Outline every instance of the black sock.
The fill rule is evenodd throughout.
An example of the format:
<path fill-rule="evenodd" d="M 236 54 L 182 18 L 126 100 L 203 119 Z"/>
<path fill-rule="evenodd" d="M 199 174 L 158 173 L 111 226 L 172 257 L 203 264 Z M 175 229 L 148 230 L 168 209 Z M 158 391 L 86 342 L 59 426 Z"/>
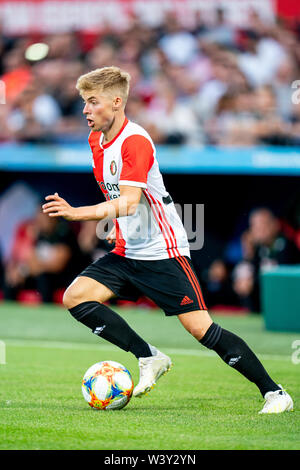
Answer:
<path fill-rule="evenodd" d="M 101 337 L 124 350 L 133 353 L 137 358 L 142 357 L 153 356 L 149 345 L 133 330 L 129 326 L 122 317 L 105 305 L 95 301 L 87 301 L 89 302 L 84 302 L 70 309 L 69 310 L 73 317 L 88 327 L 92 329 L 93 333 Z"/>
<path fill-rule="evenodd" d="M 243 340 L 236 335 L 222 328 L 214 322 L 209 328 L 204 336 L 199 342 L 210 349 L 214 350 L 222 359 L 226 363 L 237 370 L 249 380 L 257 385 L 263 397 L 267 392 L 279 390 L 278 386 L 270 377 L 257 357 Z"/>

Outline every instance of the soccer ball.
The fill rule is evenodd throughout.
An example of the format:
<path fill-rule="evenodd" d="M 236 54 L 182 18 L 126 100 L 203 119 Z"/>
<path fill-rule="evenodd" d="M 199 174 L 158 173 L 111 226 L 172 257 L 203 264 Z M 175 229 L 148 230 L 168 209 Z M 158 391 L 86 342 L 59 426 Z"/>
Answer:
<path fill-rule="evenodd" d="M 125 407 L 131 398 L 134 385 L 130 372 L 121 364 L 113 361 L 103 361 L 95 364 L 88 369 L 85 374 L 82 381 L 82 391 L 84 398 L 92 408 L 101 409 L 101 410 L 118 409 Z"/>

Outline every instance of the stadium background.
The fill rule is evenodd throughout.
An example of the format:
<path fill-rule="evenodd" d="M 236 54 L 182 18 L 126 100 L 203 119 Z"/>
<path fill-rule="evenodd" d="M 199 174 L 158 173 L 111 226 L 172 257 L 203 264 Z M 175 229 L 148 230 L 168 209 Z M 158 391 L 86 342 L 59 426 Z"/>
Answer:
<path fill-rule="evenodd" d="M 257 2 L 249 0 L 240 2 L 193 2 L 189 1 L 140 3 L 136 1 L 99 2 L 21 2 L 0 1 L 1 56 L 0 67 L 2 90 L 5 95 L 0 108 L 0 170 L 1 223 L 0 240 L 2 259 L 2 297 L 6 295 L 7 266 L 24 241 L 17 232 L 29 218 L 34 217 L 36 208 L 45 195 L 57 191 L 73 205 L 94 204 L 102 199 L 91 172 L 86 126 L 82 114 L 82 105 L 75 89 L 76 77 L 88 70 L 110 64 L 121 66 L 132 74 L 132 83 L 127 115 L 147 129 L 158 147 L 158 156 L 167 186 L 175 201 L 180 204 L 204 204 L 205 218 L 204 249 L 192 252 L 192 257 L 204 288 L 209 306 L 261 311 L 261 302 L 254 293 L 255 287 L 244 286 L 243 282 L 258 283 L 260 266 L 246 254 L 243 238 L 248 233 L 250 211 L 260 207 L 267 207 L 280 222 L 279 235 L 298 248 L 291 253 L 263 255 L 274 264 L 298 264 L 300 246 L 299 141 L 300 117 L 296 81 L 300 74 L 299 42 L 300 38 L 299 9 L 296 2 L 269 1 Z M 34 284 L 20 282 L 17 292 L 7 298 L 39 300 Z M 84 248 L 86 261 L 92 259 L 99 247 L 94 239 L 94 247 Z M 33 50 L 28 47 L 36 43 L 46 43 L 49 51 Z M 80 240 L 85 237 L 79 232 L 84 228 L 73 223 L 72 228 Z M 52 297 L 59 301 L 62 293 L 53 288 Z M 109 249 L 102 243 L 101 250 Z"/>

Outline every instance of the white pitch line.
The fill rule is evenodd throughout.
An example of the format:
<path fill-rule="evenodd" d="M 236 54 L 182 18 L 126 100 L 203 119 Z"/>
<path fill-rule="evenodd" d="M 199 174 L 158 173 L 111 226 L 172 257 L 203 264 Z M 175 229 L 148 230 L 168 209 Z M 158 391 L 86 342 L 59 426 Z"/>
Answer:
<path fill-rule="evenodd" d="M 4 339 L 5 344 L 9 346 L 24 347 L 35 347 L 49 349 L 61 349 L 70 350 L 74 349 L 90 351 L 117 351 L 118 347 L 108 344 L 98 344 L 80 343 L 45 340 L 34 340 Z M 211 357 L 217 357 L 216 352 L 197 349 L 174 348 L 165 348 L 164 352 L 171 355 L 191 356 L 202 357 L 200 356 Z M 272 360 L 277 361 L 282 360 L 291 361 L 291 356 L 286 355 L 257 354 L 260 359 L 265 360 Z"/>

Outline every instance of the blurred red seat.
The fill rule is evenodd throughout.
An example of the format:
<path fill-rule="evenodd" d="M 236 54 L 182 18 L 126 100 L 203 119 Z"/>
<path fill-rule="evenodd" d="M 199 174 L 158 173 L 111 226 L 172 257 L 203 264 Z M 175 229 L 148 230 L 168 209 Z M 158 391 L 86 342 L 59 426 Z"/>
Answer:
<path fill-rule="evenodd" d="M 35 290 L 21 290 L 18 294 L 16 299 L 17 301 L 25 304 L 36 305 L 41 303 L 43 301 L 39 292 Z"/>
<path fill-rule="evenodd" d="M 63 304 L 63 297 L 65 290 L 65 288 L 60 288 L 56 290 L 53 295 L 53 302 L 57 304 Z"/>

